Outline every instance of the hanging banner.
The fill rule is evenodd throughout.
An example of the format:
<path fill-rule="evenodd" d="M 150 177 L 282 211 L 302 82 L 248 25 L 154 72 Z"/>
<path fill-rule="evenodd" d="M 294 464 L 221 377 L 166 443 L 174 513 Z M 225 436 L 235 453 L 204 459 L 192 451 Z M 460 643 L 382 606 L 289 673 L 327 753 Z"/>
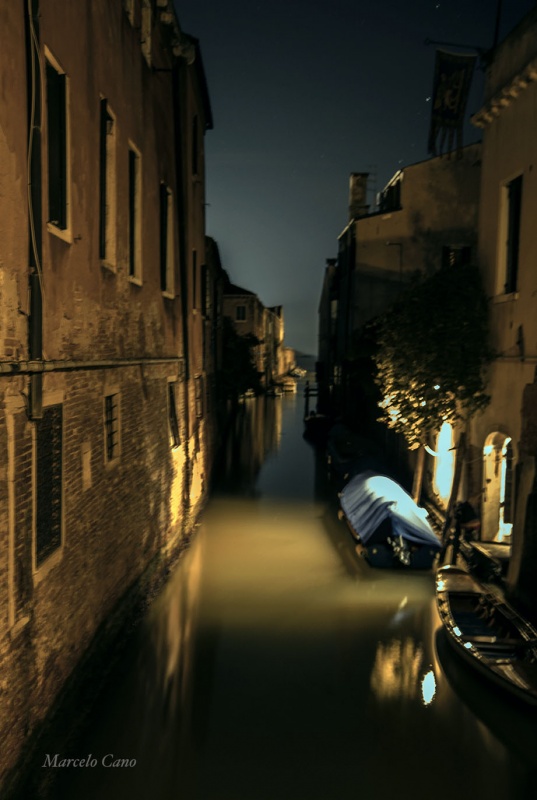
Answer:
<path fill-rule="evenodd" d="M 474 68 L 477 55 L 463 55 L 437 50 L 436 55 L 432 97 L 432 108 L 428 147 L 429 153 L 436 157 L 439 149 L 442 154 L 447 137 L 447 151 L 453 150 L 455 137 L 458 151 L 462 148 L 462 137 L 465 112 Z"/>

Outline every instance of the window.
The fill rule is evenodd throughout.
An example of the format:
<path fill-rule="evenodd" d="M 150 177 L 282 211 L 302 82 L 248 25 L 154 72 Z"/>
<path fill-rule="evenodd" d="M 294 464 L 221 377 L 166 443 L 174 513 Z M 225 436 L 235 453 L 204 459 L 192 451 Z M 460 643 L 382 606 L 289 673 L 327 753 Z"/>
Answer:
<path fill-rule="evenodd" d="M 50 224 L 61 231 L 65 231 L 68 227 L 68 132 L 67 109 L 67 77 L 54 60 L 51 55 L 47 53 L 46 62 L 46 95 L 48 150 L 48 220 Z"/>
<path fill-rule="evenodd" d="M 174 231 L 173 218 L 173 196 L 171 190 L 165 184 L 161 184 L 160 189 L 160 275 L 161 291 L 169 295 L 173 296 L 174 284 L 173 275 L 174 265 L 174 239 L 173 235 Z"/>
<path fill-rule="evenodd" d="M 108 105 L 107 100 L 103 98 L 100 104 L 100 133 L 99 176 L 100 180 L 99 197 L 99 257 L 110 266 L 114 266 L 116 257 L 116 151 L 115 119 Z"/>
<path fill-rule="evenodd" d="M 197 177 L 199 169 L 199 126 L 198 117 L 197 115 L 192 118 L 192 140 L 191 144 L 192 148 L 191 155 L 192 156 L 191 161 L 192 175 Z"/>
<path fill-rule="evenodd" d="M 204 394 L 204 389 L 203 376 L 199 376 L 195 378 L 195 408 L 196 416 L 198 419 L 203 416 L 204 406 L 203 398 Z"/>
<path fill-rule="evenodd" d="M 105 446 L 105 460 L 107 464 L 118 459 L 120 451 L 119 428 L 119 393 L 116 393 L 105 396 L 104 401 L 104 424 Z"/>
<path fill-rule="evenodd" d="M 152 22 L 152 17 L 151 0 L 142 0 L 141 15 L 141 46 L 143 55 L 148 65 L 151 66 L 151 44 Z"/>
<path fill-rule="evenodd" d="M 141 267 L 141 157 L 139 152 L 132 144 L 129 148 L 129 162 L 128 166 L 129 188 L 129 202 L 128 213 L 129 225 L 128 250 L 129 276 L 134 282 L 141 283 L 142 270 Z"/>
<path fill-rule="evenodd" d="M 520 236 L 521 207 L 522 199 L 522 174 L 503 186 L 501 200 L 500 239 L 500 263 L 498 292 L 507 294 L 516 293 L 518 286 L 518 271 Z"/>
<path fill-rule="evenodd" d="M 192 305 L 194 309 L 197 308 L 197 279 L 198 281 L 197 272 L 197 251 L 193 249 L 192 254 Z"/>
<path fill-rule="evenodd" d="M 177 382 L 168 382 L 168 418 L 169 428 L 170 444 L 172 448 L 180 447 L 180 438 L 178 420 L 176 402 L 176 390 Z"/>
<path fill-rule="evenodd" d="M 62 437 L 63 430 L 62 415 L 63 408 L 62 403 L 43 408 L 43 417 L 36 422 L 36 525 L 35 548 L 35 564 L 38 569 L 46 559 L 59 549 L 62 543 Z"/>
<path fill-rule="evenodd" d="M 471 259 L 471 247 L 467 246 L 449 246 L 442 246 L 442 266 L 445 267 L 454 267 L 453 268 L 469 264 Z"/>
<path fill-rule="evenodd" d="M 237 306 L 236 307 L 236 321 L 245 321 L 246 319 L 246 306 L 244 305 L 239 305 Z"/>

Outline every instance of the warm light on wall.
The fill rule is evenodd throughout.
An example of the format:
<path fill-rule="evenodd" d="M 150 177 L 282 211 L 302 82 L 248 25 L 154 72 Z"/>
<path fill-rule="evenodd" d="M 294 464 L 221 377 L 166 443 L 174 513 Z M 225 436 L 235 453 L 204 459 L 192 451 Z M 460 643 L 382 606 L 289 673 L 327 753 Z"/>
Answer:
<path fill-rule="evenodd" d="M 453 478 L 455 457 L 455 452 L 453 448 L 453 429 L 450 423 L 444 422 L 438 435 L 435 449 L 436 453 L 436 458 L 434 464 L 434 476 L 433 480 L 435 489 L 442 501 L 446 502 L 449 498 L 451 490 Z"/>
<path fill-rule="evenodd" d="M 506 486 L 507 462 L 506 454 L 508 446 L 511 441 L 511 438 L 506 438 L 502 449 L 500 493 L 500 513 L 499 518 L 498 541 L 507 541 L 510 539 L 512 532 L 512 523 L 508 523 L 504 521 L 504 513 Z"/>

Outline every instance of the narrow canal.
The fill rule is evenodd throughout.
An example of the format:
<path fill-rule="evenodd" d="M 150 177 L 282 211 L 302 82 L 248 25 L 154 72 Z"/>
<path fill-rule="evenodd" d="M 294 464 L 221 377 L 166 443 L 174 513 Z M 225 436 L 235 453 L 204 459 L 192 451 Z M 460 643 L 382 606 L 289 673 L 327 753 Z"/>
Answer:
<path fill-rule="evenodd" d="M 524 800 L 535 795 L 535 722 L 475 676 L 445 647 L 436 614 L 432 573 L 374 570 L 358 557 L 346 526 L 337 519 L 323 464 L 302 437 L 303 398 L 301 394 L 246 401 L 227 452 L 227 467 L 204 515 L 194 542 L 138 629 L 123 660 L 102 695 L 83 734 L 62 757 L 95 757 L 96 767 L 57 769 L 49 797 L 60 800 L 172 800 L 376 800 L 380 798 Z M 136 760 L 132 767 L 102 766 L 118 759 Z"/>

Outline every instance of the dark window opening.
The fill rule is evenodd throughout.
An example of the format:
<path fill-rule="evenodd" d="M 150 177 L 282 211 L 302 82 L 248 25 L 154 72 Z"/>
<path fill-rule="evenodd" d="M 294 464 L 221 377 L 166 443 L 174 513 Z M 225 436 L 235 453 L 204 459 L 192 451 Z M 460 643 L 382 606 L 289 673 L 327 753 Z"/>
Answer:
<path fill-rule="evenodd" d="M 128 175 L 129 179 L 128 214 L 129 226 L 128 238 L 129 256 L 129 274 L 132 278 L 137 275 L 136 238 L 137 216 L 137 210 L 138 200 L 137 196 L 138 190 L 138 157 L 135 151 L 130 148 L 129 155 Z"/>
<path fill-rule="evenodd" d="M 442 266 L 454 268 L 461 266 L 468 265 L 471 259 L 471 246 L 465 246 L 457 247 L 449 246 L 443 246 L 442 251 Z"/>
<path fill-rule="evenodd" d="M 62 229 L 67 229 L 67 154 L 66 150 L 67 142 L 66 115 L 66 78 L 65 74 L 58 72 L 47 60 L 46 65 L 47 112 L 48 154 L 48 180 L 49 222 Z"/>
<path fill-rule="evenodd" d="M 43 408 L 43 418 L 36 422 L 36 482 L 37 486 L 36 509 L 36 566 L 39 567 L 45 559 L 61 546 L 62 526 L 62 404 Z"/>
<path fill-rule="evenodd" d="M 204 404 L 203 399 L 204 390 L 203 377 L 199 375 L 195 380 L 195 412 L 198 419 L 202 417 L 203 415 Z"/>
<path fill-rule="evenodd" d="M 168 415 L 170 439 L 172 448 L 179 447 L 180 443 L 180 438 L 178 420 L 175 396 L 175 382 L 168 383 Z"/>
<path fill-rule="evenodd" d="M 161 291 L 165 292 L 168 288 L 168 220 L 169 192 L 166 184 L 161 184 L 160 187 L 160 281 Z"/>
<path fill-rule="evenodd" d="M 504 289 L 506 294 L 517 292 L 520 233 L 521 208 L 522 194 L 522 176 L 519 176 L 508 184 L 507 189 L 508 194 L 507 239 L 506 246 L 507 250 L 506 255 L 506 277 Z"/>
<path fill-rule="evenodd" d="M 193 249 L 192 254 L 192 304 L 193 308 L 197 308 L 197 279 L 198 281 L 197 272 L 197 251 Z"/>
<path fill-rule="evenodd" d="M 107 183 L 108 160 L 107 157 L 107 136 L 111 134 L 113 123 L 113 119 L 109 113 L 107 99 L 102 99 L 100 105 L 100 142 L 99 175 L 100 179 L 99 198 L 99 255 L 101 259 L 105 259 L 107 254 L 106 249 L 108 188 Z"/>
<path fill-rule="evenodd" d="M 246 319 L 246 307 L 243 305 L 238 305 L 236 308 L 236 321 L 245 321 Z"/>
<path fill-rule="evenodd" d="M 199 127 L 198 116 L 194 116 L 192 122 L 192 175 L 198 175 L 199 161 Z"/>

